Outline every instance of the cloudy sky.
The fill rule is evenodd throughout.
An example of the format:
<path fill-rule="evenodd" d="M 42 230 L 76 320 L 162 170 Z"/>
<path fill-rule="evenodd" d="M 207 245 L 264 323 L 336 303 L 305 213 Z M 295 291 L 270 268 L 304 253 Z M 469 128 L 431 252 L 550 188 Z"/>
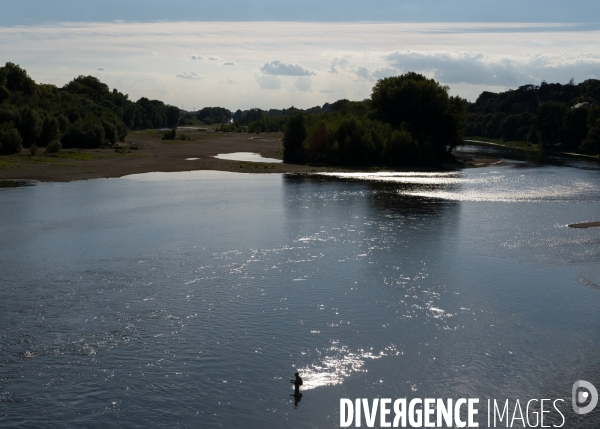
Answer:
<path fill-rule="evenodd" d="M 231 109 L 257 107 L 264 108 L 309 107 L 344 98 L 359 100 L 368 97 L 377 79 L 409 71 L 418 71 L 450 86 L 451 91 L 473 101 L 482 90 L 498 91 L 530 83 L 579 81 L 600 76 L 600 2 L 583 0 L 569 2 L 526 0 L 515 1 L 457 0 L 453 2 L 433 0 L 346 1 L 329 0 L 296 2 L 243 0 L 225 2 L 181 0 L 164 1 L 152 0 L 89 1 L 69 0 L 21 0 L 4 7 L 0 20 L 0 62 L 10 61 L 21 64 L 36 81 L 62 86 L 77 75 L 93 75 L 136 100 L 142 96 L 159 99 L 189 110 L 206 106 L 222 106 Z"/>

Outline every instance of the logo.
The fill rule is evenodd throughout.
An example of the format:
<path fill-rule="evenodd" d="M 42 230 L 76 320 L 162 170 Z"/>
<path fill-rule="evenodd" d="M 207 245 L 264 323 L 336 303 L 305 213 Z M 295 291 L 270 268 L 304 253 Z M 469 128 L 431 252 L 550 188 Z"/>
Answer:
<path fill-rule="evenodd" d="M 572 391 L 572 404 L 574 412 L 581 415 L 590 413 L 596 406 L 598 402 L 598 392 L 592 384 L 583 380 L 579 380 L 573 384 Z M 588 405 L 583 405 L 588 402 L 589 401 Z"/>

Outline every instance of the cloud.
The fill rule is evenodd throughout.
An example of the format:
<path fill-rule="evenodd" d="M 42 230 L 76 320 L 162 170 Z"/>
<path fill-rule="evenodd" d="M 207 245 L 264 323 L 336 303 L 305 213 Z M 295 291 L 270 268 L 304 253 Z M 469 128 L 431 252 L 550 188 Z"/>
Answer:
<path fill-rule="evenodd" d="M 256 73 L 255 78 L 260 87 L 264 89 L 280 89 L 281 87 L 281 81 L 276 76 L 264 75 L 257 74 Z"/>
<path fill-rule="evenodd" d="M 323 89 L 318 92 L 326 94 L 333 93 L 336 91 L 332 90 Z"/>
<path fill-rule="evenodd" d="M 311 90 L 312 83 L 310 77 L 306 76 L 300 76 L 295 79 L 295 85 L 297 89 L 303 92 L 307 92 Z"/>
<path fill-rule="evenodd" d="M 432 75 L 434 79 L 448 84 L 455 83 L 462 83 L 510 86 L 517 86 L 534 80 L 531 67 L 527 63 L 531 61 L 521 59 L 511 58 L 507 56 L 492 56 L 477 52 L 426 52 L 404 51 L 402 52 L 394 52 L 384 56 L 391 66 L 403 71 L 414 71 Z M 545 67 L 547 64 L 538 64 L 536 68 Z"/>
<path fill-rule="evenodd" d="M 310 70 L 299 64 L 284 63 L 278 60 L 272 60 L 264 64 L 260 69 L 264 73 L 268 75 L 296 76 L 305 76 L 316 75 L 316 73 Z"/>
<path fill-rule="evenodd" d="M 191 60 L 203 60 L 204 58 L 203 56 L 195 54 L 192 54 L 191 56 Z"/>
<path fill-rule="evenodd" d="M 207 56 L 208 60 L 215 61 L 222 59 L 221 58 L 217 56 L 208 56 L 208 58 Z"/>
<path fill-rule="evenodd" d="M 344 57 L 335 57 L 331 60 L 330 61 L 330 66 L 328 70 L 328 73 L 338 74 L 338 67 L 344 70 L 346 69 L 350 61 L 349 55 Z"/>
<path fill-rule="evenodd" d="M 368 81 L 372 81 L 374 80 L 369 69 L 363 66 L 360 66 L 352 72 L 360 78 Z"/>
<path fill-rule="evenodd" d="M 398 73 L 397 68 L 384 66 L 385 67 L 380 67 L 376 69 L 371 73 L 374 78 L 379 79 L 398 75 Z"/>
<path fill-rule="evenodd" d="M 98 71 L 107 71 L 107 69 L 103 67 L 99 67 L 95 69 Z"/>
<path fill-rule="evenodd" d="M 230 84 L 234 84 L 238 82 L 231 80 L 233 79 L 228 79 L 226 80 L 220 80 L 219 83 Z"/>
<path fill-rule="evenodd" d="M 228 66 L 233 66 L 237 64 L 233 61 L 227 61 L 222 64 Z"/>
<path fill-rule="evenodd" d="M 176 77 L 184 79 L 202 79 L 202 76 L 197 75 L 195 72 L 181 72 L 177 74 L 176 73 Z"/>
<path fill-rule="evenodd" d="M 317 105 L 327 93 L 320 93 L 321 88 L 334 89 L 337 96 L 359 101 L 369 96 L 371 84 L 354 73 L 359 66 L 365 67 L 374 79 L 413 70 L 435 78 L 450 86 L 450 92 L 474 100 L 483 90 L 500 91 L 526 84 L 539 84 L 542 80 L 566 83 L 572 76 L 576 82 L 600 77 L 600 28 L 583 25 L 495 23 L 421 23 L 399 22 L 373 23 L 331 22 L 121 22 L 56 23 L 45 25 L 0 27 L 0 56 L 22 65 L 36 81 L 62 86 L 83 70 L 92 70 L 96 75 L 111 76 L 111 84 L 135 99 L 146 96 L 174 104 L 193 105 L 200 98 L 207 105 L 226 105 L 244 108 L 294 105 L 302 108 Z M 291 87 L 292 91 L 262 91 L 257 83 L 246 85 L 247 79 L 254 80 L 254 73 L 270 77 L 250 64 L 262 66 L 270 59 L 278 59 L 282 63 L 301 64 L 302 76 L 310 76 L 313 85 L 311 93 L 299 93 L 295 86 L 295 76 L 277 75 L 282 82 L 261 82 L 266 87 Z M 178 70 L 193 70 L 215 85 L 182 85 L 182 81 L 173 79 Z M 223 91 L 230 88 L 218 82 L 228 78 L 238 82 L 234 91 Z M 211 50 L 223 58 L 212 63 L 206 58 Z M 231 67 L 222 66 L 226 58 L 235 59 L 238 65 Z M 107 72 L 95 71 L 99 64 L 106 64 Z M 200 69 L 195 64 L 215 66 Z M 192 53 L 200 60 L 190 60 Z M 192 65 L 175 65 L 182 61 Z M 118 69 L 112 66 L 116 60 L 119 64 Z M 203 61 L 198 51 L 205 52 Z M 262 92 L 258 101 L 256 91 Z"/>

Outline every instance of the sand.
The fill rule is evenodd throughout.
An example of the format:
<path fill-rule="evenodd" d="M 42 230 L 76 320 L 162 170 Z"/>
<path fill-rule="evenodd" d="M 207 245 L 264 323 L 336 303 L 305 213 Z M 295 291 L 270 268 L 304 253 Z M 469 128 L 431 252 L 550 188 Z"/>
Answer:
<path fill-rule="evenodd" d="M 324 167 L 278 163 L 262 163 L 215 159 L 215 155 L 223 153 L 246 152 L 258 153 L 266 158 L 283 159 L 282 133 L 249 134 L 245 133 L 218 133 L 211 129 L 192 128 L 184 131 L 191 140 L 180 140 L 168 141 L 162 140 L 163 131 L 151 130 L 130 132 L 124 143 L 118 143 L 119 148 L 91 149 L 73 149 L 63 150 L 57 155 L 47 155 L 41 148 L 36 156 L 32 156 L 27 148 L 18 155 L 0 157 L 0 180 L 28 180 L 48 182 L 63 182 L 113 177 L 152 172 L 170 172 L 200 170 L 213 170 L 248 173 L 303 173 L 337 171 L 358 171 L 350 168 Z M 464 163 L 462 167 L 476 167 L 485 166 L 498 161 L 497 159 L 472 159 Z M 449 165 L 448 169 L 457 168 Z"/>

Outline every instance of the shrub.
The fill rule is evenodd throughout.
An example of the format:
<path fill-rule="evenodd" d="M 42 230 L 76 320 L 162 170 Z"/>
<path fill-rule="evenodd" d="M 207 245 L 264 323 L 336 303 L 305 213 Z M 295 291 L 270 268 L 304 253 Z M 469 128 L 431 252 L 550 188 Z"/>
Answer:
<path fill-rule="evenodd" d="M 22 139 L 19 133 L 12 122 L 3 124 L 0 128 L 0 153 L 9 155 L 12 154 L 17 154 L 21 152 L 22 148 Z"/>
<path fill-rule="evenodd" d="M 60 141 L 56 140 L 54 140 L 47 145 L 46 149 L 46 153 L 51 153 L 49 154 L 57 153 L 62 149 L 62 145 Z"/>
<path fill-rule="evenodd" d="M 177 127 L 176 129 L 175 127 L 170 130 L 165 131 L 163 135 L 163 140 L 173 140 L 176 138 L 177 132 Z"/>

